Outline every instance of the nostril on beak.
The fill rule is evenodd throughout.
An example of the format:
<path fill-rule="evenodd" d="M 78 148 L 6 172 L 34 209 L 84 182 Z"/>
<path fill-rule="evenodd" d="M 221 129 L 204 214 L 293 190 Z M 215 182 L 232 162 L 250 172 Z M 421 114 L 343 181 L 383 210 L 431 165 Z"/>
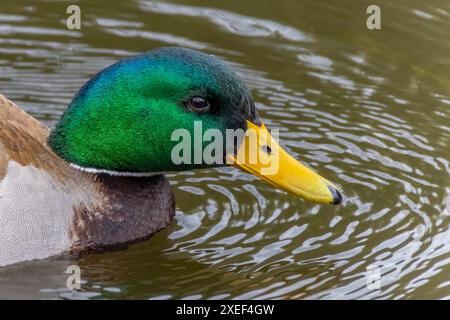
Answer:
<path fill-rule="evenodd" d="M 260 148 L 267 154 L 271 154 L 272 152 L 272 150 L 270 146 L 266 145 L 265 145 Z"/>
<path fill-rule="evenodd" d="M 331 204 L 336 205 L 341 204 L 342 200 L 343 200 L 343 196 L 342 195 L 337 189 L 332 186 L 328 186 L 328 188 L 332 194 L 333 196 L 333 202 L 332 200 Z"/>

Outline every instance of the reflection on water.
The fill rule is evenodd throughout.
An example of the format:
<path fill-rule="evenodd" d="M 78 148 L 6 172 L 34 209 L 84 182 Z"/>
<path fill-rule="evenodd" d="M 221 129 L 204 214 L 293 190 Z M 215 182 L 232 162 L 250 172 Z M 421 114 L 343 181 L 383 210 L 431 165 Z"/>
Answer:
<path fill-rule="evenodd" d="M 309 298 L 450 298 L 450 193 L 449 172 L 450 66 L 449 53 L 450 3 L 439 1 L 378 1 L 382 11 L 382 31 L 370 31 L 365 28 L 367 1 L 285 1 L 208 2 L 208 7 L 195 0 L 159 2 L 137 0 L 128 2 L 81 1 L 83 24 L 80 31 L 69 31 L 64 27 L 65 4 L 61 2 L 0 2 L 0 91 L 48 125 L 53 125 L 78 88 L 94 73 L 123 57 L 166 45 L 183 46 L 206 51 L 225 59 L 242 75 L 252 92 L 267 126 L 280 129 L 282 142 L 288 151 L 334 181 L 344 190 L 346 201 L 340 207 L 322 206 L 296 199 L 263 183 L 254 177 L 232 168 L 213 169 L 169 175 L 177 200 L 177 213 L 175 223 L 151 239 L 126 250 L 91 256 L 75 261 L 65 258 L 25 263 L 0 269 L 0 297 L 71 298 L 146 298 L 157 299 L 180 298 Z M 65 290 L 66 266 L 73 263 L 81 265 L 83 284 L 81 293 Z M 370 281 L 373 270 L 382 274 L 378 287 Z"/>

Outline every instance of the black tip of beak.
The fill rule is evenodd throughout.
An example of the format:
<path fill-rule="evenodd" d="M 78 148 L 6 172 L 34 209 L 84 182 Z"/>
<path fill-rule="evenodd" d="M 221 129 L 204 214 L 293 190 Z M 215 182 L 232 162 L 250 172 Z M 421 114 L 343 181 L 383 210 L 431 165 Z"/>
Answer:
<path fill-rule="evenodd" d="M 341 204 L 343 197 L 341 193 L 335 188 L 331 186 L 328 186 L 328 188 L 332 194 L 333 196 L 333 202 L 332 200 L 331 204 L 336 205 Z"/>

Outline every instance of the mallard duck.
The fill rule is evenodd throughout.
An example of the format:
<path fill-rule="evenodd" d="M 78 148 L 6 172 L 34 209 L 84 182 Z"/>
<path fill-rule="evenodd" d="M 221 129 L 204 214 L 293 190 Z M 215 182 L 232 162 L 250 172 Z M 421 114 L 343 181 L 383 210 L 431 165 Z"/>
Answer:
<path fill-rule="evenodd" d="M 252 129 L 263 158 L 270 161 L 276 153 L 280 168 L 271 174 L 263 174 L 264 166 L 259 158 L 252 163 L 245 151 L 251 152 L 248 135 L 236 140 L 234 146 L 223 153 L 224 165 L 230 164 L 241 168 L 294 195 L 322 203 L 340 204 L 342 196 L 335 186 L 287 154 L 270 135 L 258 115 L 251 94 L 238 76 L 228 65 L 211 55 L 184 48 L 160 48 L 118 62 L 101 71 L 82 86 L 52 131 L 0 94 L 0 231 L 0 266 L 26 260 L 44 258 L 63 253 L 78 254 L 101 251 L 123 246 L 146 239 L 169 224 L 174 216 L 175 203 L 169 182 L 162 172 L 198 169 L 219 165 L 204 162 L 175 164 L 171 158 L 174 147 L 178 142 L 170 138 L 176 128 L 192 133 L 195 122 L 200 121 L 204 130 L 215 129 L 224 133 L 228 129 L 240 129 L 246 133 Z"/>

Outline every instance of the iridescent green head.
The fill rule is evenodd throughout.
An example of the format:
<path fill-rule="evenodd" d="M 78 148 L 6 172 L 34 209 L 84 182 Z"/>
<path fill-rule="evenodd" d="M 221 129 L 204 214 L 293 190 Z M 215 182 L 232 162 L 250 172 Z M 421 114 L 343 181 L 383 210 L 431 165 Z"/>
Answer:
<path fill-rule="evenodd" d="M 111 174 L 136 175 L 155 172 L 184 170 L 212 166 L 220 163 L 208 164 L 200 154 L 200 162 L 195 161 L 198 143 L 194 140 L 200 139 L 200 153 L 209 146 L 209 141 L 204 138 L 203 133 L 215 131 L 223 140 L 219 156 L 232 160 L 232 164 L 262 178 L 271 184 L 301 197 L 319 202 L 337 204 L 342 201 L 342 196 L 334 185 L 297 161 L 284 151 L 270 135 L 262 122 L 258 117 L 250 94 L 241 80 L 227 65 L 210 55 L 182 48 L 161 48 L 119 62 L 100 72 L 84 85 L 77 94 L 49 137 L 49 146 L 62 158 L 82 169 L 99 173 L 106 172 Z M 173 139 L 173 132 L 182 130 L 188 133 L 192 142 L 190 146 L 191 161 L 180 164 L 173 161 L 173 150 L 180 142 Z M 228 133 L 239 129 L 245 133 L 245 137 L 233 139 L 232 148 L 229 148 Z M 201 131 L 199 135 L 197 123 L 201 123 Z M 266 171 L 267 164 L 274 170 Z"/>
<path fill-rule="evenodd" d="M 183 170 L 207 166 L 205 163 L 176 165 L 171 161 L 171 151 L 178 142 L 170 140 L 174 130 L 183 128 L 194 134 L 194 121 L 202 121 L 202 130 L 219 129 L 225 134 L 226 129 L 247 129 L 246 119 L 253 122 L 258 121 L 253 101 L 249 92 L 239 77 L 224 63 L 213 56 L 192 50 L 180 48 L 161 48 L 136 56 L 122 60 L 98 73 L 81 88 L 52 132 L 49 139 L 49 146 L 60 156 L 77 167 L 116 172 L 154 172 Z"/>

